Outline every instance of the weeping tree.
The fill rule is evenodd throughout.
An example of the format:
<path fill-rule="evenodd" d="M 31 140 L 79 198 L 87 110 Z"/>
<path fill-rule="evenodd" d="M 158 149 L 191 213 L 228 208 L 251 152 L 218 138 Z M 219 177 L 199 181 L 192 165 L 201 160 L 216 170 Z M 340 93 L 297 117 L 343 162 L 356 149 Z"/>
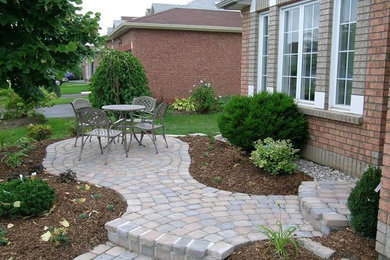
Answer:
<path fill-rule="evenodd" d="M 133 97 L 150 95 L 150 92 L 146 75 L 143 67 L 140 61 L 132 54 L 128 52 L 123 52 L 115 50 L 106 50 L 101 53 L 101 57 L 99 61 L 99 66 L 91 79 L 91 89 L 90 99 L 93 106 L 99 108 L 104 105 L 113 104 L 131 104 Z"/>
<path fill-rule="evenodd" d="M 81 4 L 82 0 L 0 0 L 0 88 L 12 88 L 26 103 L 36 102 L 44 97 L 40 87 L 59 93 L 59 89 L 55 82 L 63 77 L 65 70 L 72 68 L 79 63 L 87 56 L 93 55 L 93 50 L 88 45 L 92 44 L 98 47 L 104 43 L 104 38 L 98 34 L 100 15 L 89 12 L 84 15 L 76 12 L 82 9 L 76 5 Z"/>

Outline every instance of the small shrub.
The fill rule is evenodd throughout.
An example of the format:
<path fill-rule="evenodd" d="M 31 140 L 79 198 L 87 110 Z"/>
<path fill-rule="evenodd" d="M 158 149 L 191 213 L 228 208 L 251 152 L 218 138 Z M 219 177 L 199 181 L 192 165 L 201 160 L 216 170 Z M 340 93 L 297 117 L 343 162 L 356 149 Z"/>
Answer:
<path fill-rule="evenodd" d="M 29 115 L 33 115 L 35 113 L 34 106 L 33 104 L 25 102 L 12 88 L 9 88 L 5 89 L 0 89 L 0 106 L 5 108 L 4 117 L 6 119 L 14 118 L 16 119 L 25 117 Z"/>
<path fill-rule="evenodd" d="M 179 111 L 184 111 L 191 112 L 195 111 L 195 108 L 194 103 L 191 98 L 185 99 L 187 98 L 184 98 L 180 99 L 175 99 L 175 102 L 172 104 L 173 108 Z"/>
<path fill-rule="evenodd" d="M 39 124 L 33 125 L 35 124 L 29 124 L 27 127 L 27 136 L 34 139 L 38 141 L 47 139 L 53 134 L 53 130 L 51 126 L 49 125 L 43 125 Z"/>
<path fill-rule="evenodd" d="M 9 240 L 6 237 L 7 231 L 4 227 L 0 227 L 0 246 L 5 246 L 9 244 Z"/>
<path fill-rule="evenodd" d="M 283 172 L 291 174 L 296 170 L 296 166 L 293 161 L 298 158 L 296 154 L 299 150 L 293 148 L 292 144 L 287 140 L 279 140 L 275 141 L 271 138 L 267 138 L 263 141 L 260 140 L 255 143 L 255 151 L 252 152 L 250 157 L 254 164 L 260 168 L 261 168 L 273 175 Z"/>
<path fill-rule="evenodd" d="M 71 121 L 67 123 L 66 123 L 68 134 L 69 132 L 70 136 L 76 136 L 77 134 L 77 126 L 78 128 L 76 120 L 72 120 L 74 121 Z"/>
<path fill-rule="evenodd" d="M 222 183 L 222 179 L 223 180 L 221 176 L 216 176 L 214 179 L 215 182 L 219 184 Z"/>
<path fill-rule="evenodd" d="M 190 98 L 193 101 L 195 109 L 196 112 L 205 113 L 209 112 L 215 109 L 217 95 L 213 87 L 210 83 L 201 80 L 198 85 L 196 85 L 194 90 L 192 92 Z"/>
<path fill-rule="evenodd" d="M 83 220 L 88 218 L 88 215 L 86 213 L 82 213 L 78 216 L 80 217 L 78 218 Z"/>
<path fill-rule="evenodd" d="M 354 230 L 359 234 L 365 237 L 370 237 L 375 238 L 377 229 L 377 222 L 379 202 L 379 193 L 375 192 L 375 188 L 377 187 L 380 182 L 381 178 L 381 168 L 373 166 L 369 166 L 369 168 L 363 173 L 362 177 L 355 187 L 352 190 L 348 199 L 348 207 L 351 213 L 350 223 Z"/>
<path fill-rule="evenodd" d="M 4 152 L 2 157 L 1 162 L 3 162 L 8 166 L 15 168 L 19 166 L 23 163 L 22 157 L 26 157 L 27 155 L 22 151 L 18 151 L 13 153 L 8 152 Z"/>
<path fill-rule="evenodd" d="M 57 182 L 64 183 L 73 183 L 77 182 L 77 176 L 76 172 L 72 171 L 71 169 L 67 169 L 65 172 L 61 172 L 58 177 Z"/>
<path fill-rule="evenodd" d="M 97 194 L 90 195 L 93 197 L 91 198 L 98 199 L 102 197 L 101 194 L 95 193 Z"/>
<path fill-rule="evenodd" d="M 34 139 L 23 137 L 16 141 L 16 146 L 22 150 L 22 151 L 26 153 L 36 148 L 36 146 L 31 144 L 31 143 L 33 140 Z"/>
<path fill-rule="evenodd" d="M 304 115 L 299 110 L 293 99 L 287 95 L 282 93 L 271 93 L 263 92 L 252 97 L 242 96 L 233 96 L 226 106 L 224 112 L 218 119 L 218 126 L 222 135 L 231 143 L 240 147 L 247 152 L 254 151 L 254 142 L 258 140 L 263 140 L 268 137 L 278 140 L 290 140 L 296 149 L 302 149 L 306 143 L 308 138 L 308 130 L 307 121 Z"/>
<path fill-rule="evenodd" d="M 106 206 L 106 209 L 112 212 L 116 209 L 115 208 L 114 205 L 110 204 Z"/>
<path fill-rule="evenodd" d="M 0 193 L 0 201 L 2 202 L 0 205 L 0 218 L 14 218 L 24 216 L 37 216 L 50 209 L 54 202 L 55 198 L 55 190 L 49 186 L 46 182 L 40 179 L 33 179 L 23 178 L 23 180 L 18 179 L 5 183 L 0 183 L 0 188 L 3 192 Z"/>

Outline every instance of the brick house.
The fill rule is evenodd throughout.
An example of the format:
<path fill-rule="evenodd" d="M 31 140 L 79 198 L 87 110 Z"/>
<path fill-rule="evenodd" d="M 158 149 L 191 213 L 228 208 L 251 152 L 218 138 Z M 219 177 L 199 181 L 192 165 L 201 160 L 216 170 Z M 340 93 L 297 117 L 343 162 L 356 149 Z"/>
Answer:
<path fill-rule="evenodd" d="M 240 94 L 240 80 L 241 42 L 242 20 L 240 12 L 206 10 L 182 8 L 176 8 L 155 14 L 123 22 L 109 33 L 108 47 L 123 51 L 131 51 L 144 65 L 152 94 L 156 99 L 172 102 L 177 98 L 189 97 L 191 87 L 202 79 L 209 81 L 213 84 L 219 95 L 225 95 Z"/>
<path fill-rule="evenodd" d="M 311 140 L 303 152 L 304 156 L 310 160 L 342 170 L 354 176 L 360 176 L 367 164 L 384 165 L 383 174 L 376 249 L 381 255 L 381 259 L 390 258 L 390 114 L 388 107 L 390 67 L 390 0 L 319 0 L 315 1 L 279 0 L 223 0 L 216 5 L 220 8 L 234 10 L 241 10 L 243 16 L 241 76 L 241 94 L 248 95 L 261 91 L 284 92 L 294 97 L 302 112 L 307 115 Z"/>

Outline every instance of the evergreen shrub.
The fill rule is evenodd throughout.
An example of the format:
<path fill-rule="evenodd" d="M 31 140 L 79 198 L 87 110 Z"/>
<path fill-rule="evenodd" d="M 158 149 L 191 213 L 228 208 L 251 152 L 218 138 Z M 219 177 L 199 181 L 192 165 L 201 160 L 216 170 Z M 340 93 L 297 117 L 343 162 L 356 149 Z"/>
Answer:
<path fill-rule="evenodd" d="M 218 119 L 218 126 L 222 135 L 230 141 L 231 143 L 240 147 L 245 151 L 250 152 L 254 150 L 254 143 L 258 140 L 263 140 L 269 137 L 275 140 L 290 140 L 295 149 L 302 149 L 308 140 L 308 127 L 307 120 L 303 114 L 299 111 L 297 106 L 291 97 L 283 93 L 271 93 L 263 92 L 252 97 L 242 96 L 233 96 L 227 104 L 223 113 Z"/>

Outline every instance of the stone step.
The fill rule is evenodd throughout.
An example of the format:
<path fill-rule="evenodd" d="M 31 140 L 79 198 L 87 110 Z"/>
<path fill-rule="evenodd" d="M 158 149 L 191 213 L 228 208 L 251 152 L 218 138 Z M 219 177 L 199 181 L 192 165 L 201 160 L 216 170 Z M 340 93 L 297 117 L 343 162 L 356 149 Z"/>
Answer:
<path fill-rule="evenodd" d="M 223 259 L 230 255 L 234 250 L 234 246 L 225 242 L 220 242 L 214 243 L 209 241 L 176 236 L 160 232 L 142 227 L 124 219 L 119 218 L 105 224 L 105 227 L 108 232 L 108 237 L 111 242 L 136 253 L 156 259 L 162 259 L 166 260 L 170 259 L 174 260 L 187 259 L 206 259 L 210 260 L 215 259 Z"/>
<path fill-rule="evenodd" d="M 341 228 L 349 226 L 349 215 L 350 213 L 346 205 L 349 193 L 353 186 L 351 183 L 329 182 L 324 183 L 313 181 L 311 182 L 302 182 L 299 188 L 299 202 L 301 212 L 305 219 L 309 221 L 315 229 L 321 232 L 325 235 L 329 235 L 332 231 L 341 229 Z M 334 192 L 334 187 L 336 184 L 338 189 L 341 189 L 345 192 L 341 193 Z"/>

